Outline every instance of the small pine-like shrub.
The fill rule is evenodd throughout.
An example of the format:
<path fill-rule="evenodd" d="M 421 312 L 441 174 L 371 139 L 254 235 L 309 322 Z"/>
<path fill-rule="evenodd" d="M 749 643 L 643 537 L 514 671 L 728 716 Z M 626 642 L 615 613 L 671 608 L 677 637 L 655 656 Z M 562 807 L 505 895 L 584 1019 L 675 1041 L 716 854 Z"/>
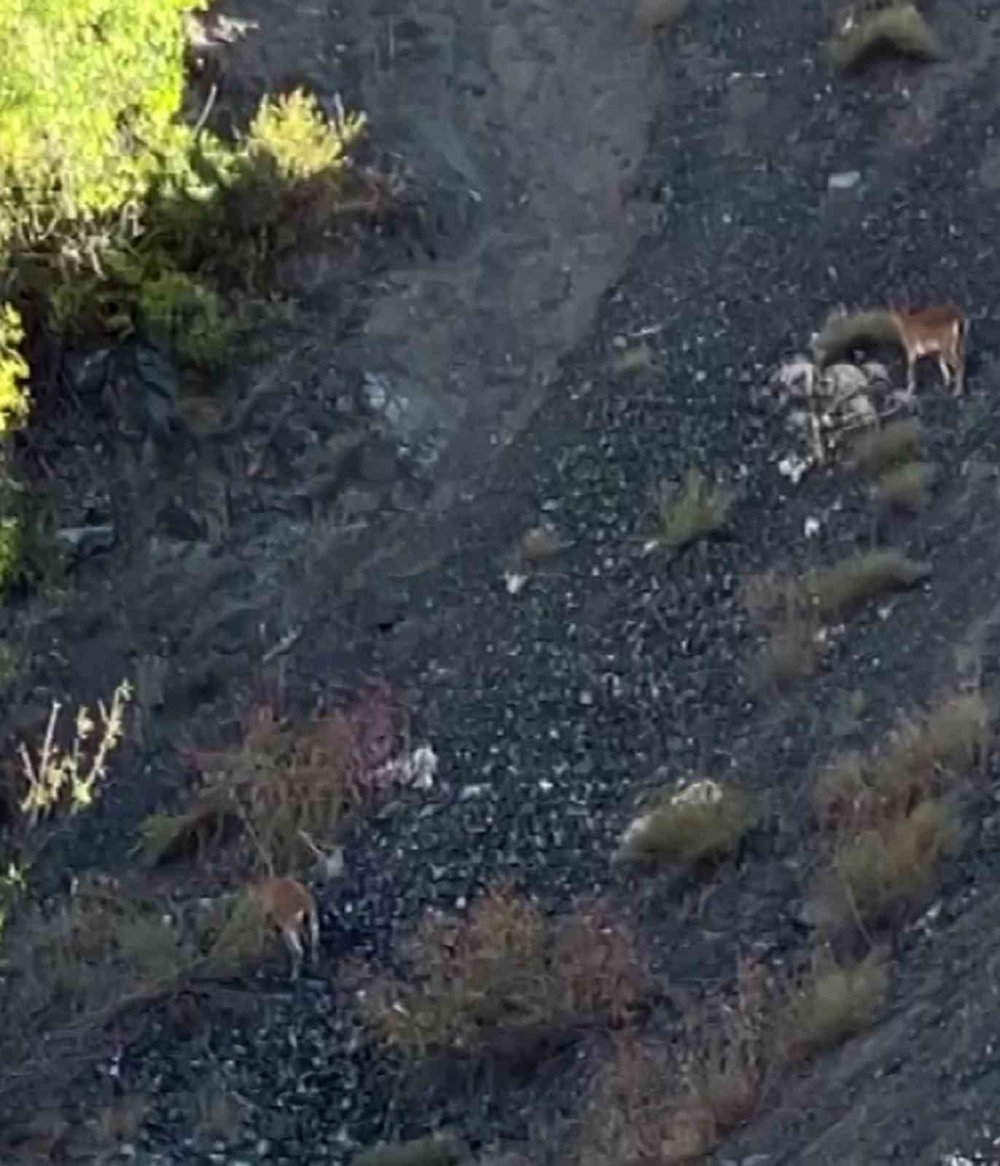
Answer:
<path fill-rule="evenodd" d="M 245 148 L 248 159 L 253 163 L 267 160 L 285 182 L 292 183 L 323 175 L 335 174 L 342 166 L 347 152 L 364 130 L 365 115 L 349 114 L 332 123 L 324 117 L 315 99 L 300 89 L 277 99 L 264 102 L 251 124 Z"/>

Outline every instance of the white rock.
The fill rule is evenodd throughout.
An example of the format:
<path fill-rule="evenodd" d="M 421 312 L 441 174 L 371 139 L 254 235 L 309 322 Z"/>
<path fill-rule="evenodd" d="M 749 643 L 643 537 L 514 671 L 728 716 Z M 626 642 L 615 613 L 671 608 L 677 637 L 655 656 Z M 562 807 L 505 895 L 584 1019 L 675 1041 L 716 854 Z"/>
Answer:
<path fill-rule="evenodd" d="M 890 379 L 888 370 L 885 365 L 877 361 L 868 361 L 861 365 L 862 371 L 871 384 L 889 383 Z"/>
<path fill-rule="evenodd" d="M 621 848 L 624 850 L 632 840 L 643 833 L 648 827 L 653 817 L 653 813 L 646 813 L 634 819 L 628 826 L 624 832 L 621 841 Z"/>
<path fill-rule="evenodd" d="M 505 586 L 509 595 L 514 596 L 518 595 L 526 584 L 529 577 L 525 574 L 512 571 L 507 571 L 504 575 Z"/>
<path fill-rule="evenodd" d="M 778 472 L 790 480 L 796 486 L 811 466 L 811 462 L 796 454 L 789 454 L 778 463 Z"/>
<path fill-rule="evenodd" d="M 438 757 L 430 745 L 424 745 L 417 748 L 412 755 L 410 761 L 411 784 L 417 789 L 426 790 L 432 788 L 438 765 Z"/>
<path fill-rule="evenodd" d="M 861 181 L 861 171 L 854 170 L 831 174 L 828 178 L 828 189 L 833 190 L 847 190 L 851 189 Z"/>
<path fill-rule="evenodd" d="M 670 802 L 675 805 L 704 805 L 717 804 L 723 799 L 723 789 L 716 781 L 705 779 L 693 783 L 683 788 L 671 797 Z"/>
<path fill-rule="evenodd" d="M 821 390 L 837 399 L 843 398 L 862 391 L 868 387 L 868 379 L 863 371 L 855 365 L 846 363 L 838 363 L 828 367 L 824 372 L 821 382 Z"/>
<path fill-rule="evenodd" d="M 778 369 L 776 375 L 777 382 L 786 393 L 793 397 L 810 397 L 815 390 L 817 375 L 816 365 L 806 357 L 798 356 L 783 363 Z"/>
<path fill-rule="evenodd" d="M 857 394 L 845 402 L 843 408 L 843 421 L 861 424 L 875 424 L 879 416 L 870 398 L 864 394 Z"/>

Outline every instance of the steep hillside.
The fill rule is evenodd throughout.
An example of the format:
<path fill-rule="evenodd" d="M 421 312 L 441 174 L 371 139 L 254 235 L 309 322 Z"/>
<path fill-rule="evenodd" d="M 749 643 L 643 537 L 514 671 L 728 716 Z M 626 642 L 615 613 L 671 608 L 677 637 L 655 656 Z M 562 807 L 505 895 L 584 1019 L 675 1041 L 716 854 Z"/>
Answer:
<path fill-rule="evenodd" d="M 990 727 L 998 662 L 1000 441 L 995 313 L 1000 17 L 991 7 L 926 6 L 943 54 L 937 61 L 876 60 L 850 76 L 833 72 L 825 52 L 831 16 L 817 7 L 701 0 L 672 29 L 631 44 L 658 104 L 644 159 L 618 190 L 645 233 L 618 277 L 606 226 L 587 219 L 615 163 L 642 133 L 641 98 L 609 67 L 593 110 L 580 114 L 603 26 L 584 24 L 578 60 L 567 5 L 382 6 L 416 58 L 447 28 L 475 50 L 444 86 L 482 87 L 498 105 L 470 129 L 452 106 L 435 147 L 457 164 L 504 109 L 504 150 L 559 68 L 572 132 L 561 134 L 551 93 L 545 118 L 528 117 L 527 179 L 445 256 L 425 256 L 365 292 L 369 324 L 338 348 L 314 331 L 324 306 L 313 304 L 301 344 L 289 342 L 291 405 L 268 415 L 281 455 L 259 486 L 224 441 L 162 488 L 190 518 L 214 489 L 235 514 L 218 538 L 132 529 L 131 555 L 83 566 L 75 598 L 106 605 L 20 626 L 32 652 L 60 652 L 18 711 L 80 681 L 104 693 L 124 668 L 162 656 L 165 681 L 101 806 L 59 840 L 61 862 L 128 872 L 140 819 L 153 808 L 186 806 L 178 746 L 220 747 L 248 702 L 267 694 L 295 724 L 311 724 L 372 676 L 389 683 L 410 711 L 406 745 L 431 744 L 438 767 L 428 782 L 385 783 L 338 827 L 347 869 L 317 890 L 326 934 L 320 968 L 291 993 L 269 976 L 184 982 L 195 1014 L 180 1020 L 179 991 L 163 991 L 81 1049 L 63 1032 L 63 1058 L 119 1050 L 124 1093 L 142 1112 L 120 1137 L 132 1162 L 216 1162 L 765 1163 L 1000 1162 L 999 1030 L 993 931 L 1000 905 L 996 752 Z M 901 507 L 885 506 L 845 452 L 793 483 L 778 467 L 796 441 L 765 390 L 836 305 L 960 303 L 971 319 L 966 396 L 952 399 L 927 360 L 914 407 L 890 406 L 909 421 L 930 488 Z M 350 446 L 355 508 L 296 509 L 320 434 L 328 449 L 357 419 L 335 423 L 327 362 L 351 385 L 391 325 L 395 355 L 423 385 L 453 367 L 448 392 L 422 398 L 443 414 L 463 399 L 425 478 L 396 462 L 402 437 L 391 426 Z M 627 826 L 661 789 L 707 779 L 753 808 L 717 849 L 696 853 L 697 812 L 662 850 L 658 872 L 614 861 Z M 554 368 L 545 295 L 512 268 L 519 255 L 540 256 L 573 206 L 580 214 L 567 267 L 609 287 L 583 337 Z M 726 488 L 705 528 L 669 547 L 657 543 L 657 490 L 695 469 Z M 921 568 L 903 582 L 863 582 L 856 605 L 829 598 L 827 569 L 873 549 L 896 549 Z M 606 150 L 579 192 L 543 165 L 545 141 L 581 151 L 589 116 Z M 832 1038 L 806 1041 L 826 960 L 846 976 Z M 66 1089 L 68 1121 L 121 1103 L 98 1073 Z M 786 623 L 755 619 L 753 580 L 791 580 Z M 507 885 L 541 914 L 498 913 L 474 931 L 483 893 Z M 356 1157 L 364 1148 L 445 1132 L 454 1139 L 383 1157 Z M 425 934 L 415 970 L 404 943 L 431 908 L 457 922 Z M 826 802 L 815 791 L 833 759 L 853 754 L 854 769 Z M 594 297 L 581 293 L 552 326 L 569 342 Z M 776 683 L 774 631 L 794 633 L 795 666 Z M 35 1079 L 16 1071 L 0 1087 L 0 1101 L 21 1105 Z M 152 875 L 201 894 L 196 863 Z M 876 853 L 858 877 L 843 873 L 859 839 Z M 536 195 L 547 227 L 508 217 Z M 905 374 L 893 347 L 878 352 L 896 386 Z M 331 42 L 341 28 L 333 14 L 314 16 Z M 342 14 L 347 29 L 371 32 L 362 15 Z M 502 96 L 490 70 L 509 57 Z"/>

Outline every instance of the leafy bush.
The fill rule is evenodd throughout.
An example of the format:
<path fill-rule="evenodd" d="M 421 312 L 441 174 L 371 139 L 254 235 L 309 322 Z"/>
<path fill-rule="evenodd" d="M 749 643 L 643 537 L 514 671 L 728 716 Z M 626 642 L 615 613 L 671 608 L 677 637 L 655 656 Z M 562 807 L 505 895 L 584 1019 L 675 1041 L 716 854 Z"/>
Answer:
<path fill-rule="evenodd" d="M 284 247 L 310 238 L 318 224 L 324 233 L 340 199 L 345 155 L 364 129 L 362 115 L 324 116 L 314 99 L 301 91 L 263 102 L 245 137 L 232 146 L 204 131 L 198 134 L 178 121 L 184 78 L 183 14 L 206 6 L 206 0 L 41 0 L 26 6 L 14 0 L 0 0 L 0 52 L 6 65 L 0 89 L 0 300 L 22 299 L 39 319 L 59 332 L 127 334 L 142 326 L 171 345 L 187 364 L 214 366 L 224 358 L 230 334 L 218 284 L 259 285 L 271 258 Z M 16 348 L 22 339 L 18 316 L 8 307 L 0 318 L 0 433 L 24 418 L 26 403 L 18 385 L 28 370 Z"/>
<path fill-rule="evenodd" d="M 60 235 L 65 240 L 67 257 L 74 257 L 72 244 L 99 246 L 89 232 L 103 215 L 122 215 L 141 204 L 160 168 L 162 156 L 183 152 L 189 132 L 174 122 L 182 97 L 184 44 L 181 13 L 206 6 L 204 0 L 51 0 L 26 6 L 16 0 L 0 0 L 0 54 L 6 65 L 0 85 L 0 248 L 27 251 Z"/>
<path fill-rule="evenodd" d="M 245 137 L 231 150 L 210 137 L 199 139 L 190 170 L 179 169 L 160 189 L 153 212 L 160 244 L 181 268 L 211 277 L 224 287 L 259 288 L 269 282 L 272 265 L 289 248 L 322 241 L 342 206 L 346 155 L 364 131 L 364 116 L 340 112 L 332 119 L 326 118 L 313 98 L 297 90 L 287 96 L 264 100 Z"/>
<path fill-rule="evenodd" d="M 193 365 L 208 367 L 220 365 L 225 359 L 233 334 L 232 321 L 227 317 L 222 300 L 218 293 L 181 272 L 167 272 L 141 286 L 139 292 L 139 303 L 144 323 L 153 337 L 168 343 L 182 360 Z"/>

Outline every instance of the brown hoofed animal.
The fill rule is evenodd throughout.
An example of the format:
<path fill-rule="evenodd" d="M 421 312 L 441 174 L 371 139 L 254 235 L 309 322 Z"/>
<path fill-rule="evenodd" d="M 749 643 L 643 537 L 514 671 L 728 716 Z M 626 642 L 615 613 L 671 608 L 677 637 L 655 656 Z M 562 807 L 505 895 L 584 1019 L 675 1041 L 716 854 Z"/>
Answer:
<path fill-rule="evenodd" d="M 893 310 L 890 314 L 898 330 L 901 344 L 905 350 L 907 362 L 907 395 L 912 398 L 916 385 L 916 363 L 926 355 L 936 355 L 945 385 L 954 384 L 953 392 L 956 397 L 964 392 L 965 348 L 968 327 L 966 317 L 960 309 L 948 305 L 918 310 Z"/>
<path fill-rule="evenodd" d="M 315 964 L 318 954 L 320 935 L 319 917 L 315 901 L 309 890 L 297 880 L 287 877 L 271 877 L 251 887 L 250 892 L 256 906 L 265 920 L 279 932 L 291 956 L 291 981 L 296 981 L 301 971 L 305 945 L 309 947 L 310 963 Z"/>

